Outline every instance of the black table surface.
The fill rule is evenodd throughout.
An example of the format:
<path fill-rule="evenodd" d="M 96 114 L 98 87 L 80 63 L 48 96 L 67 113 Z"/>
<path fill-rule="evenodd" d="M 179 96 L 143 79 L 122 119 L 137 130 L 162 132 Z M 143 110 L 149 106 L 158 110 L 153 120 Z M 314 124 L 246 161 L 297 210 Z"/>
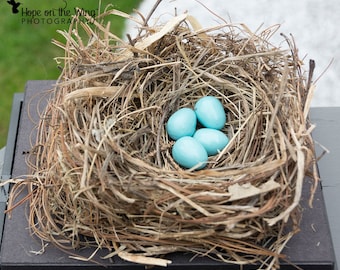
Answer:
<path fill-rule="evenodd" d="M 5 218 L 0 257 L 1 269 L 108 269 L 144 269 L 144 266 L 126 262 L 114 257 L 112 261 L 100 259 L 100 255 L 105 255 L 106 251 L 101 251 L 94 257 L 100 264 L 87 261 L 74 260 L 51 244 L 46 246 L 42 250 L 42 243 L 29 233 L 27 218 L 27 203 L 13 210 L 11 219 Z M 282 253 L 286 254 L 292 263 L 306 270 L 319 269 L 317 270 L 335 269 L 335 256 L 325 204 L 325 200 L 322 190 L 322 185 L 318 186 L 312 209 L 307 206 L 309 195 L 310 181 L 306 177 L 301 204 L 303 208 L 303 216 L 301 226 L 301 231 L 290 240 Z M 47 90 L 52 88 L 55 81 L 28 81 L 21 101 L 12 110 L 20 110 L 17 131 L 10 128 L 9 141 L 15 141 L 12 157 L 5 156 L 6 159 L 12 159 L 11 170 L 11 177 L 18 177 L 27 174 L 27 167 L 25 162 L 26 154 L 31 148 L 30 142 L 35 135 L 32 131 L 38 120 L 39 110 L 41 111 L 45 103 L 43 93 Z M 168 256 L 173 262 L 166 268 L 175 269 L 239 269 L 238 265 L 228 265 L 205 258 L 197 258 L 190 262 L 192 254 L 173 254 Z M 311 116 L 317 122 L 323 123 L 323 118 L 320 119 L 320 110 L 312 111 Z M 76 252 L 78 254 L 88 258 L 92 253 L 92 249 L 88 248 Z M 282 262 L 281 269 L 297 269 L 286 262 Z M 255 265 L 244 266 L 244 269 L 258 269 Z M 316 135 L 322 140 L 320 132 Z M 323 171 L 319 167 L 322 179 Z"/>

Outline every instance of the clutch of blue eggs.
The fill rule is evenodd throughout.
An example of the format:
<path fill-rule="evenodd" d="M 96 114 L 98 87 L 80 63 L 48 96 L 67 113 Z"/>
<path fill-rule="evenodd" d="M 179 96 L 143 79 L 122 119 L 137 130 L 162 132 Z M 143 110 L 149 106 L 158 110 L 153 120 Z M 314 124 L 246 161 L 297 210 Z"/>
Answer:
<path fill-rule="evenodd" d="M 176 140 L 172 148 L 172 156 L 176 163 L 185 168 L 198 170 L 204 168 L 207 164 L 209 156 L 212 156 L 217 154 L 226 147 L 229 142 L 229 139 L 225 133 L 221 131 L 226 122 L 226 115 L 222 104 L 215 96 L 206 96 L 199 99 L 195 104 L 194 109 L 188 108 L 181 108 L 171 115 L 166 124 L 166 129 L 167 133 L 171 139 Z M 198 122 L 202 128 L 197 128 Z"/>

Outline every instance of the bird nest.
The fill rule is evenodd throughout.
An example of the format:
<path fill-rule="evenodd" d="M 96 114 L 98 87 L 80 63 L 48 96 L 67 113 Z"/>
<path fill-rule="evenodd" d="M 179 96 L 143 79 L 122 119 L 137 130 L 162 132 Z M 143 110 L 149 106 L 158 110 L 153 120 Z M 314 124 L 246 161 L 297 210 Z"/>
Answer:
<path fill-rule="evenodd" d="M 308 115 L 312 89 L 311 76 L 305 76 L 293 40 L 286 37 L 287 50 L 275 47 L 268 41 L 278 28 L 269 28 L 259 34 L 252 33 L 245 25 L 225 24 L 204 30 L 193 16 L 186 14 L 175 16 L 163 25 L 148 26 L 147 20 L 140 20 L 139 34 L 125 42 L 109 31 L 109 27 L 82 13 L 92 23 L 83 23 L 76 16 L 69 31 L 60 32 L 66 39 L 66 43 L 54 42 L 65 50 L 63 70 L 39 124 L 32 177 L 26 181 L 30 186 L 30 227 L 35 235 L 64 249 L 92 246 L 108 249 L 108 257 L 117 255 L 126 260 L 149 265 L 165 265 L 170 262 L 160 256 L 174 252 L 189 252 L 234 264 L 260 263 L 271 269 L 279 266 L 279 261 L 285 257 L 281 252 L 288 240 L 298 231 L 300 218 L 299 205 L 305 175 L 313 164 L 314 154 Z M 209 157 L 206 167 L 202 170 L 184 169 L 173 160 L 171 150 L 174 143 L 167 135 L 165 125 L 171 114 L 183 107 L 193 108 L 198 99 L 208 95 L 218 98 L 225 110 L 228 120 L 222 130 L 230 139 L 228 145 L 217 154 Z M 110 15 L 129 16 L 114 9 L 102 14 L 101 19 Z M 80 37 L 85 33 L 89 38 L 88 44 Z"/>

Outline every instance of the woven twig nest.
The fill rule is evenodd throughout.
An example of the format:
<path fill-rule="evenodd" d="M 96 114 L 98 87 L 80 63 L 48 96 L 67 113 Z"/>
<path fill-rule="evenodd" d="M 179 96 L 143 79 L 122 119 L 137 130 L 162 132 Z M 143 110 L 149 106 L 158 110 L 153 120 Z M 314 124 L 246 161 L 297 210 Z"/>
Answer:
<path fill-rule="evenodd" d="M 33 178 L 28 181 L 32 187 L 30 201 L 30 227 L 36 235 L 63 248 L 77 248 L 84 245 L 109 249 L 108 257 L 116 255 L 138 263 L 165 265 L 169 261 L 159 258 L 160 255 L 178 251 L 190 252 L 237 264 L 262 263 L 273 270 L 278 264 L 283 246 L 298 229 L 300 217 L 298 207 L 304 178 L 313 161 L 313 143 L 307 118 L 312 86 L 301 70 L 301 64 L 293 41 L 287 39 L 288 49 L 284 50 L 271 45 L 268 39 L 277 28 L 267 29 L 258 35 L 251 32 L 243 25 L 228 24 L 209 29 L 202 29 L 194 18 L 187 14 L 180 14 L 163 25 L 148 27 L 145 21 L 140 22 L 140 34 L 128 42 L 122 41 L 99 23 L 85 24 L 75 19 L 68 32 L 62 32 L 67 43 L 54 42 L 65 49 L 63 73 L 59 79 L 39 125 Z M 172 158 L 171 150 L 174 143 L 167 135 L 165 125 L 171 114 L 183 107 L 192 107 L 199 98 L 209 95 L 220 99 L 227 116 L 227 122 L 222 130 L 230 139 L 229 144 L 215 156 L 209 157 L 207 166 L 201 170 L 182 169 Z M 83 30 L 90 37 L 87 44 L 80 37 Z M 114 10 L 101 16 L 120 13 Z"/>

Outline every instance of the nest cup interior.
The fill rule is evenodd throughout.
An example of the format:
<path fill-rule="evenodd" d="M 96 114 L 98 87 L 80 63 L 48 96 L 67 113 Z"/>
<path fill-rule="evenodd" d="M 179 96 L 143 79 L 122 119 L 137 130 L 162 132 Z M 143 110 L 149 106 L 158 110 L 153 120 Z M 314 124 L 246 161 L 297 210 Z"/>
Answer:
<path fill-rule="evenodd" d="M 164 26 L 147 27 L 134 39 L 125 43 L 97 22 L 92 25 L 74 22 L 69 32 L 61 32 L 66 39 L 66 44 L 55 41 L 65 52 L 63 72 L 54 90 L 38 128 L 37 148 L 32 177 L 28 182 L 31 187 L 30 219 L 33 232 L 43 240 L 50 241 L 63 248 L 76 248 L 85 244 L 113 250 L 108 256 L 118 255 L 128 260 L 145 263 L 140 257 L 127 258 L 127 254 L 136 253 L 144 258 L 179 251 L 188 251 L 239 264 L 259 262 L 273 266 L 281 256 L 282 247 L 297 230 L 300 217 L 297 211 L 304 177 L 313 159 L 313 145 L 308 127 L 309 86 L 305 79 L 293 42 L 287 39 L 288 51 L 270 45 L 268 38 L 276 29 L 267 29 L 257 35 L 238 25 L 229 24 L 211 29 L 202 30 L 191 16 L 184 14 L 173 18 Z M 208 95 L 215 96 L 223 103 L 228 121 L 222 130 L 230 139 L 229 144 L 217 155 L 209 157 L 208 165 L 202 170 L 184 170 L 172 159 L 171 150 L 174 143 L 166 134 L 165 123 L 172 113 L 183 107 L 193 108 L 199 98 Z M 77 32 L 80 25 L 91 39 L 85 44 Z M 146 264 L 164 264 L 156 260 Z M 117 14 L 116 10 L 101 15 Z"/>

